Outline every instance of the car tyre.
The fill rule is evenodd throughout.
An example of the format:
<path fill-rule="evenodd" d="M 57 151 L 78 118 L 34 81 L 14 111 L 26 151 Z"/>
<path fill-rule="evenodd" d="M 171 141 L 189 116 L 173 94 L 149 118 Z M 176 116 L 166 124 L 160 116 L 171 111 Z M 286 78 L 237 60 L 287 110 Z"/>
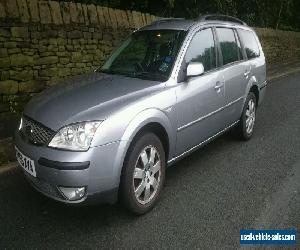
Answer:
<path fill-rule="evenodd" d="M 246 141 L 250 139 L 252 136 L 254 131 L 254 127 L 256 118 L 256 113 L 257 101 L 254 93 L 251 91 L 248 95 L 244 105 L 242 114 L 239 122 L 237 128 L 237 134 L 239 138 Z"/>
<path fill-rule="evenodd" d="M 123 166 L 120 185 L 120 199 L 124 206 L 131 212 L 138 215 L 141 215 L 150 211 L 154 207 L 158 200 L 165 181 L 165 170 L 166 166 L 165 153 L 163 146 L 159 138 L 155 134 L 148 132 L 140 136 L 135 140 L 134 140 L 127 153 Z"/>

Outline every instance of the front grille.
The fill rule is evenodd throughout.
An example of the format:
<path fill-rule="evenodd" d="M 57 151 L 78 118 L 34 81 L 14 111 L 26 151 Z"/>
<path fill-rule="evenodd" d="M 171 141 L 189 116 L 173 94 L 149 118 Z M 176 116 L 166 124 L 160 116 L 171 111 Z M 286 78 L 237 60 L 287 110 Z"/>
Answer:
<path fill-rule="evenodd" d="M 21 131 L 20 131 L 23 136 L 26 139 L 31 142 L 38 145 L 44 145 L 49 142 L 49 141 L 54 134 L 54 131 L 53 131 L 45 126 L 23 115 L 22 120 L 23 124 L 22 125 Z"/>

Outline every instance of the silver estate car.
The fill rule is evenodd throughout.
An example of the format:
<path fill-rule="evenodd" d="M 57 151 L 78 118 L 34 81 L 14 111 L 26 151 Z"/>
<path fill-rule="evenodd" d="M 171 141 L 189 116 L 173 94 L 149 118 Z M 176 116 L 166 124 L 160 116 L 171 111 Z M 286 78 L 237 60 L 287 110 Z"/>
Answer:
<path fill-rule="evenodd" d="M 254 128 L 257 106 L 262 102 L 266 89 L 266 67 L 264 53 L 254 30 L 238 19 L 229 16 L 205 15 L 195 20 L 175 19 L 162 19 L 135 31 L 117 48 L 103 65 L 90 74 L 75 77 L 61 84 L 48 89 L 32 98 L 25 108 L 18 128 L 15 134 L 15 145 L 17 157 L 26 177 L 33 187 L 45 195 L 58 201 L 71 204 L 91 204 L 96 202 L 113 203 L 119 200 L 133 213 L 142 214 L 152 209 L 157 202 L 164 184 L 166 167 L 197 149 L 233 127 L 242 139 L 247 140 L 251 138 Z"/>

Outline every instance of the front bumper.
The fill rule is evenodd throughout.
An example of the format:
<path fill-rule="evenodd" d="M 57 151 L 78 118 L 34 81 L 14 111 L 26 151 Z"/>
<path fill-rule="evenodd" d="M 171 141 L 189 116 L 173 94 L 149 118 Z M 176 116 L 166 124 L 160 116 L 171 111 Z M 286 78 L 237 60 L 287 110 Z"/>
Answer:
<path fill-rule="evenodd" d="M 116 202 L 118 194 L 118 189 L 123 159 L 125 155 L 125 147 L 126 143 L 122 141 L 115 142 L 101 146 L 91 148 L 85 152 L 77 152 L 54 149 L 43 146 L 37 146 L 24 141 L 17 131 L 15 134 L 15 143 L 17 148 L 26 156 L 34 160 L 36 171 L 36 178 L 24 171 L 26 178 L 33 187 L 45 195 L 53 199 L 66 203 L 78 204 L 103 203 L 112 203 Z M 58 189 L 59 186 L 68 187 L 86 187 L 86 194 L 80 200 L 72 201 L 66 199 Z"/>

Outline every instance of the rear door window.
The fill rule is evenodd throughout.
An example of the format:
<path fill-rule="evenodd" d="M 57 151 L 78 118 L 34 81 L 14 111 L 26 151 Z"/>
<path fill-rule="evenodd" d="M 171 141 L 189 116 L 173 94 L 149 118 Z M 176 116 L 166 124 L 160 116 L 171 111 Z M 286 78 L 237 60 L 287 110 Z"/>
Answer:
<path fill-rule="evenodd" d="M 238 29 L 238 33 L 243 45 L 244 45 L 245 51 L 248 59 L 259 57 L 260 53 L 259 47 L 256 39 L 252 31 Z"/>
<path fill-rule="evenodd" d="M 242 58 L 241 57 L 238 44 L 237 43 L 236 38 L 232 29 L 228 28 L 216 28 L 216 30 L 220 46 L 221 52 L 223 59 L 223 65 L 224 65 L 238 61 Z"/>

